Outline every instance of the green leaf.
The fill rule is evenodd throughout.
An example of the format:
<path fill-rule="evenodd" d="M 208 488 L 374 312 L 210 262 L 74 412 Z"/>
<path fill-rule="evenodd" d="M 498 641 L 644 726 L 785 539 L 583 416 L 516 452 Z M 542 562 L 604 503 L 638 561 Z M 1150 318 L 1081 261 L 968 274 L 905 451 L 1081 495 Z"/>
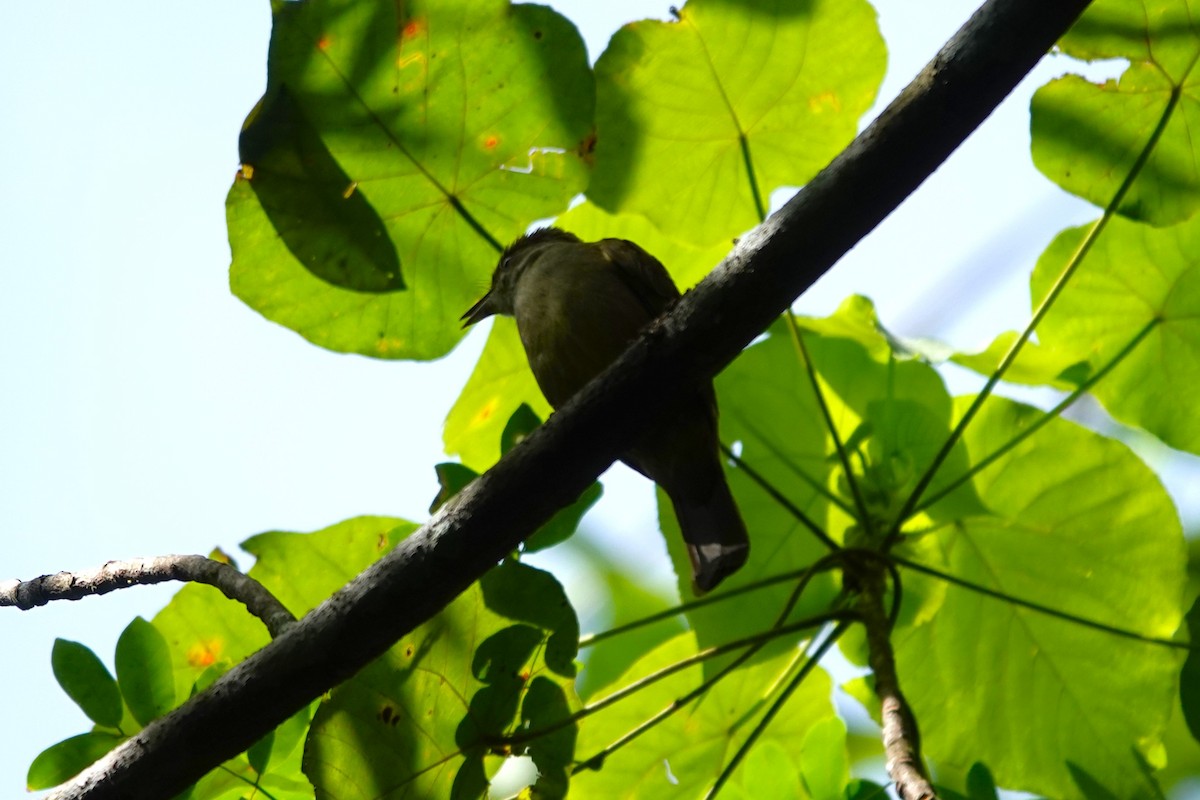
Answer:
<path fill-rule="evenodd" d="M 570 545 L 588 565 L 590 570 L 604 585 L 603 601 L 589 610 L 601 618 L 590 623 L 599 631 L 612 629 L 678 605 L 678 597 L 666 596 L 659 590 L 644 583 L 644 576 L 636 570 L 629 570 L 588 537 L 576 537 Z M 630 630 L 619 635 L 601 639 L 584 650 L 584 667 L 575 687 L 584 701 L 591 701 L 599 691 L 608 687 L 646 653 L 684 630 L 682 615 L 674 615 L 655 623 Z"/>
<path fill-rule="evenodd" d="M 428 622 L 406 636 L 383 656 L 331 693 L 318 710 L 306 746 L 306 771 L 320 796 L 332 798 L 376 798 L 401 785 L 414 796 L 475 798 L 486 792 L 488 776 L 499 760 L 490 754 L 504 749 L 498 738 L 509 731 L 553 725 L 578 704 L 571 688 L 579 626 L 559 584 L 548 574 L 514 561 L 505 561 Z M 569 724 L 550 737 L 526 743 L 541 775 L 537 790 L 557 798 L 564 785 L 575 730 Z M 525 744 L 513 745 L 513 754 L 523 754 Z"/>
<path fill-rule="evenodd" d="M 230 278 L 234 293 L 257 311 L 325 348 L 385 358 L 438 358 L 462 336 L 458 318 L 486 285 L 501 244 L 522 234 L 529 222 L 558 213 L 588 183 L 584 154 L 593 124 L 594 86 L 582 40 L 571 22 L 542 5 L 511 5 L 505 0 L 393 3 L 382 0 L 306 0 L 275 4 L 266 95 L 249 119 L 242 143 L 243 167 L 226 200 L 233 261 Z"/>
<path fill-rule="evenodd" d="M 496 317 L 487 342 L 465 387 L 448 414 L 443 435 L 445 451 L 452 455 L 457 454 L 464 464 L 478 471 L 484 471 L 497 461 L 500 455 L 501 434 L 507 422 L 522 404 L 526 404 L 540 417 L 547 417 L 551 410 L 536 383 L 531 372 L 513 320 L 506 317 Z"/>
<path fill-rule="evenodd" d="M 770 192 L 779 186 L 804 184 L 847 144 L 856 132 L 859 117 L 870 107 L 884 71 L 885 51 L 871 6 L 859 0 L 759 0 L 734 4 L 707 0 L 692 0 L 680 10 L 678 22 L 643 21 L 626 25 L 616 33 L 596 65 L 596 170 L 588 190 L 589 199 L 609 211 L 642 213 L 664 233 L 705 245 L 726 240 L 756 225 L 764 216 Z"/>
<path fill-rule="evenodd" d="M 798 770 L 797 759 L 778 742 L 771 740 L 755 746 L 746 757 L 743 778 L 737 795 L 748 800 L 807 800 L 812 797 L 805 789 Z"/>
<path fill-rule="evenodd" d="M 886 800 L 889 796 L 887 790 L 883 787 L 866 780 L 856 780 L 850 782 L 846 788 L 844 796 L 845 800 Z"/>
<path fill-rule="evenodd" d="M 115 662 L 118 683 L 125 702 L 137 722 L 143 726 L 163 715 L 174 707 L 177 696 L 174 683 L 170 651 L 163 634 L 151 623 L 138 616 L 128 625 L 119 638 L 116 649 Z"/>
<path fill-rule="evenodd" d="M 900 679 L 922 729 L 924 749 L 930 759 L 962 770 L 978 760 L 988 763 L 999 785 L 1068 800 L 1081 797 L 1067 763 L 1085 771 L 1120 797 L 1133 797 L 1149 788 L 1134 751 L 1153 747 L 1169 715 L 1180 656 L 1166 647 L 1126 639 L 951 585 L 937 616 L 920 626 L 898 626 L 894 635 Z M 974 478 L 975 489 L 991 514 L 963 517 L 937 531 L 949 573 L 995 592 L 1034 601 L 1072 615 L 1152 637 L 1171 637 L 1182 619 L 1183 541 L 1174 506 L 1156 477 L 1126 446 L 1062 420 L 1054 420 Z M 1040 410 L 990 397 L 964 436 L 972 461 L 997 450 L 1043 414 Z M 905 592 L 932 579 L 905 571 Z M 970 398 L 956 400 L 956 414 L 962 414 Z"/>
<path fill-rule="evenodd" d="M 249 184 L 265 214 L 292 256 L 314 276 L 334 286 L 360 292 L 393 292 L 406 288 L 395 248 L 379 215 L 333 157 L 287 87 L 281 86 L 264 98 L 250 116 L 242 133 L 240 146 L 244 177 L 250 174 Z"/>
<path fill-rule="evenodd" d="M 684 707 L 596 765 L 575 775 L 572 788 L 583 797 L 621 797 L 628 798 L 699 797 L 712 783 L 776 694 L 795 668 L 796 650 L 787 650 L 739 668 L 706 693 L 704 697 Z M 613 742 L 676 701 L 703 681 L 702 668 L 692 665 L 595 714 L 581 727 L 578 758 L 587 762 Z M 775 741 L 788 753 L 798 753 L 810 729 L 833 716 L 828 675 L 818 668 L 803 682 L 758 741 L 756 748 Z M 647 654 L 618 683 L 622 686 L 696 653 L 696 636 L 686 632 Z M 744 787 L 761 779 L 745 762 L 732 776 L 732 783 Z"/>
<path fill-rule="evenodd" d="M 83 644 L 58 638 L 53 645 L 51 661 L 55 678 L 66 693 L 84 712 L 96 724 L 116 729 L 120 724 L 123 713 L 123 705 L 120 691 L 116 681 L 93 651 Z"/>
<path fill-rule="evenodd" d="M 83 734 L 66 739 L 41 752 L 33 761 L 27 774 L 26 782 L 28 790 L 33 791 L 50 788 L 66 781 L 105 755 L 123 741 L 124 737 L 115 734 L 96 731 Z"/>
<path fill-rule="evenodd" d="M 1190 649 L 1183 666 L 1180 678 L 1180 699 L 1184 718 L 1194 739 L 1200 742 L 1200 652 Z M 1200 600 L 1196 600 L 1186 616 L 1188 633 L 1188 639 L 1194 646 L 1200 642 Z"/>
<path fill-rule="evenodd" d="M 440 488 L 430 506 L 430 514 L 434 513 L 478 476 L 477 472 L 461 464 L 452 462 L 446 462 L 435 465 L 435 470 Z"/>
<path fill-rule="evenodd" d="M 1050 386 L 1060 389 L 1072 389 L 1088 378 L 1092 370 L 1088 362 L 1075 360 L 1069 355 L 1031 341 L 1024 344 L 1016 359 L 1006 371 L 1002 379 L 1009 383 L 1038 386 Z M 1000 334 L 982 352 L 967 354 L 956 353 L 950 359 L 955 363 L 990 378 L 1019 336 L 1017 331 L 1008 331 Z"/>
<path fill-rule="evenodd" d="M 806 735 L 800 751 L 800 763 L 804 784 L 812 800 L 838 800 L 842 798 L 849 779 L 849 761 L 846 744 L 846 726 L 839 718 L 832 717 L 819 721 Z"/>
<path fill-rule="evenodd" d="M 1087 361 L 1093 375 L 1116 361 L 1116 366 L 1090 390 L 1110 414 L 1122 422 L 1145 429 L 1173 447 L 1200 453 L 1200 416 L 1193 413 L 1192 390 L 1200 384 L 1200 319 L 1194 311 L 1200 306 L 1200 271 L 1192 255 L 1200 250 L 1200 222 L 1199 218 L 1175 227 L 1156 229 L 1119 219 L 1112 219 L 1039 327 L 1038 338 L 1065 361 Z M 1031 293 L 1036 302 L 1044 297 L 1085 234 L 1083 227 L 1062 232 L 1040 257 L 1031 280 Z"/>
<path fill-rule="evenodd" d="M 522 551 L 528 553 L 540 551 L 561 543 L 573 535 L 578 528 L 583 517 L 592 506 L 599 501 L 603 493 L 602 484 L 593 481 L 573 503 L 559 510 L 539 529 L 525 540 Z"/>
<path fill-rule="evenodd" d="M 542 424 L 542 420 L 527 403 L 522 403 L 510 417 L 501 434 L 501 455 L 505 454 L 531 434 L 534 430 Z"/>
<path fill-rule="evenodd" d="M 1083 59 L 1124 58 L 1131 62 L 1119 80 L 1096 84 L 1076 75 L 1063 76 L 1038 90 L 1031 104 L 1034 165 L 1064 189 L 1102 207 L 1107 207 L 1135 165 L 1156 128 L 1166 119 L 1161 136 L 1117 210 L 1123 215 L 1159 226 L 1188 219 L 1200 206 L 1200 151 L 1193 133 L 1200 122 L 1200 108 L 1195 84 L 1190 78 L 1200 47 L 1200 27 L 1196 22 L 1200 6 L 1189 0 L 1101 0 L 1091 5 L 1059 45 L 1066 53 Z"/>
<path fill-rule="evenodd" d="M 989 769 L 981 762 L 977 762 L 971 766 L 967 776 L 967 787 L 970 800 L 998 800 L 997 787 Z"/>

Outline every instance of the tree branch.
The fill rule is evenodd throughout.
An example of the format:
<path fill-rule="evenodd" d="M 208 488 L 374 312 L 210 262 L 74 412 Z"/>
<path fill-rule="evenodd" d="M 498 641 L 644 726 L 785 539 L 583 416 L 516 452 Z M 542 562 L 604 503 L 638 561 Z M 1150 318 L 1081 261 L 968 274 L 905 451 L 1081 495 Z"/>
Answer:
<path fill-rule="evenodd" d="M 76 600 L 138 585 L 150 585 L 173 580 L 207 584 L 219 589 L 227 598 L 242 603 L 251 614 L 261 619 L 273 638 L 281 634 L 286 627 L 297 620 L 268 590 L 257 581 L 228 564 L 198 555 L 166 555 L 157 557 L 107 562 L 97 569 L 44 575 L 28 581 L 11 580 L 0 582 L 0 607 L 10 606 L 29 610 L 55 600 Z"/>
<path fill-rule="evenodd" d="M 58 798 L 162 798 L 179 792 L 216 765 L 236 755 L 291 714 L 383 653 L 394 641 L 438 612 L 562 506 L 568 504 L 648 427 L 681 390 L 718 372 L 807 288 L 914 190 L 985 118 L 1087 6 L 1086 0 L 989 0 L 867 130 L 780 211 L 742 239 L 722 265 L 642 337 L 617 362 L 483 476 L 462 491 L 417 532 L 274 641 L 221 678 L 214 685 L 122 745 L 50 797 Z"/>
<path fill-rule="evenodd" d="M 886 767 L 901 800 L 938 800 L 921 759 L 919 734 L 916 721 L 900 687 L 890 637 L 890 624 L 883 605 L 884 580 L 882 571 L 876 564 L 865 568 L 859 574 L 861 594 L 858 599 L 857 609 L 865 629 L 868 646 L 868 661 L 873 673 L 874 689 L 881 702 L 882 736 L 886 757 Z"/>

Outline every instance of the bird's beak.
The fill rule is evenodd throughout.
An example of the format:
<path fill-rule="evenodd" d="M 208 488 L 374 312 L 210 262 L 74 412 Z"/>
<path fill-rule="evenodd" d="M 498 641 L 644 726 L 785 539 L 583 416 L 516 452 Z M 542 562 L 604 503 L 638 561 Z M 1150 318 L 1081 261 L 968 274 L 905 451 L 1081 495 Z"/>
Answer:
<path fill-rule="evenodd" d="M 492 293 L 489 291 L 466 312 L 462 316 L 463 324 L 463 328 L 468 327 L 496 313 L 495 309 L 492 302 Z"/>

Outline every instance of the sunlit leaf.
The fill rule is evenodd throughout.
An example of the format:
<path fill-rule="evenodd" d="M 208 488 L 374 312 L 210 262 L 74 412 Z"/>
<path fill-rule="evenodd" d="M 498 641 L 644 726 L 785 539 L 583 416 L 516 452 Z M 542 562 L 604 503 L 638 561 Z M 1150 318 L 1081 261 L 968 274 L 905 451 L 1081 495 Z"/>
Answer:
<path fill-rule="evenodd" d="M 1005 372 L 1003 378 L 1006 382 L 1038 386 L 1051 386 L 1061 389 L 1073 388 L 1088 378 L 1092 370 L 1091 366 L 1085 361 L 1074 360 L 1070 354 L 1058 352 L 1051 348 L 1034 342 L 1027 342 L 1018 353 L 1017 358 Z M 1020 334 L 1014 331 L 1008 331 L 998 335 L 982 352 L 964 354 L 954 354 L 950 359 L 955 363 L 985 376 L 992 376 Z"/>
<path fill-rule="evenodd" d="M 1161 226 L 1189 218 L 1200 206 L 1200 154 L 1195 133 L 1200 122 L 1200 100 L 1192 74 L 1200 48 L 1200 5 L 1190 0 L 1097 0 L 1059 43 L 1064 52 L 1082 59 L 1123 58 L 1131 62 L 1119 80 L 1096 84 L 1072 74 L 1048 83 L 1035 94 L 1032 104 L 1033 160 L 1040 170 L 1064 189 L 1106 208 L 1134 167 L 1158 126 L 1163 125 L 1161 135 L 1119 207 L 1120 214 Z"/>
<path fill-rule="evenodd" d="M 854 137 L 860 116 L 871 105 L 884 70 L 885 52 L 872 8 L 860 0 L 757 0 L 735 3 L 695 0 L 680 8 L 677 22 L 632 22 L 618 31 L 597 63 L 597 121 L 596 170 L 587 196 L 607 211 L 643 213 L 662 231 L 704 245 L 727 240 L 759 223 L 773 188 L 805 183 Z"/>
<path fill-rule="evenodd" d="M 1153 746 L 1168 717 L 1181 655 L 1164 647 L 1123 638 L 950 585 L 938 616 L 921 626 L 897 628 L 895 638 L 901 679 L 921 726 L 926 754 L 933 760 L 964 770 L 978 759 L 987 763 L 999 785 L 1065 799 L 1082 797 L 1071 772 L 1083 770 L 1120 797 L 1137 797 L 1149 787 L 1135 751 Z M 975 477 L 975 486 L 990 515 L 964 518 L 938 532 L 949 573 L 983 587 L 1146 636 L 1171 637 L 1182 618 L 1183 541 L 1173 505 L 1155 475 L 1122 444 L 1057 419 Z M 992 397 L 966 432 L 965 442 L 973 460 L 995 451 L 1041 415 L 1040 410 Z M 931 579 L 906 571 L 906 589 Z M 965 410 L 967 398 L 956 403 L 957 414 Z"/>
<path fill-rule="evenodd" d="M 780 685 L 794 670 L 797 653 L 792 649 L 735 671 L 701 698 L 683 708 L 624 747 L 606 757 L 597 769 L 585 769 L 573 778 L 573 789 L 585 797 L 661 798 L 691 798 L 703 796 L 774 697 Z M 598 713 L 581 726 L 578 757 L 586 761 L 635 727 L 665 709 L 701 682 L 704 673 L 698 665 L 683 670 Z M 760 746 L 775 741 L 787 752 L 798 753 L 810 729 L 833 716 L 828 675 L 819 669 L 810 674 L 759 739 Z M 697 652 L 693 635 L 682 634 L 647 654 L 616 685 L 621 686 Z M 731 778 L 735 784 L 755 783 L 763 778 L 744 765 Z"/>
<path fill-rule="evenodd" d="M 1180 225 L 1157 229 L 1119 219 L 1110 222 L 1039 327 L 1039 339 L 1068 360 L 1086 361 L 1094 375 L 1120 357 L 1124 358 L 1090 390 L 1116 419 L 1149 431 L 1173 447 L 1200 453 L 1200 415 L 1195 415 L 1191 389 L 1200 385 L 1200 278 L 1194 254 L 1200 251 L 1200 222 L 1199 218 Z M 1040 258 L 1031 280 L 1031 297 L 1040 302 L 1085 234 L 1086 228 L 1073 228 L 1059 235 Z"/>
<path fill-rule="evenodd" d="M 807 734 L 801 747 L 799 759 L 804 785 L 813 800 L 837 800 L 842 797 L 850 778 L 848 756 L 846 746 L 846 725 L 835 716 L 820 720 Z"/>
<path fill-rule="evenodd" d="M 581 557 L 586 559 L 590 570 L 605 585 L 607 602 L 587 610 L 602 619 L 593 633 L 599 633 L 665 610 L 678 604 L 678 597 L 665 597 L 660 589 L 646 585 L 643 574 L 615 560 L 608 552 L 592 543 L 588 537 L 576 537 L 570 546 L 581 551 Z M 575 687 L 583 700 L 590 701 L 600 692 L 607 689 L 643 655 L 684 630 L 683 617 L 677 615 L 597 642 L 584 650 L 584 667 Z"/>
<path fill-rule="evenodd" d="M 501 246 L 522 233 L 530 221 L 560 212 L 588 181 L 584 156 L 592 126 L 594 90 L 582 40 L 571 23 L 547 7 L 494 0 L 396 4 L 382 0 L 305 0 L 275 4 L 266 96 L 251 117 L 242 145 L 243 168 L 228 197 L 227 212 L 233 258 L 230 281 L 235 294 L 268 318 L 293 329 L 322 347 L 386 358 L 432 358 L 445 354 L 462 335 L 458 318 L 486 285 Z"/>

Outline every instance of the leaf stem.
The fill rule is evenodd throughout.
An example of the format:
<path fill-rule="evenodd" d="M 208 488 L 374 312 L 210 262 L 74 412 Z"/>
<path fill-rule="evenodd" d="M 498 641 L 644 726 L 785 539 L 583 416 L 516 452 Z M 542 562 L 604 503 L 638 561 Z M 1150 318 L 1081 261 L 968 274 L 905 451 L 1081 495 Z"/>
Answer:
<path fill-rule="evenodd" d="M 739 130 L 739 143 L 750 189 L 755 205 L 756 212 L 760 223 L 766 219 L 767 212 L 756 177 L 754 166 L 750 151 L 748 139 L 746 133 Z"/>
<path fill-rule="evenodd" d="M 579 649 L 592 646 L 603 640 L 718 602 L 799 578 L 808 580 L 810 573 L 831 569 L 841 557 L 839 553 L 833 553 L 822 558 L 807 567 L 764 578 L 759 580 L 718 594 L 710 595 L 658 612 L 598 633 L 582 636 L 579 641 Z"/>
<path fill-rule="evenodd" d="M 844 620 L 853 614 L 848 610 L 834 610 L 802 619 L 787 625 L 775 626 L 768 630 L 736 640 L 707 648 L 642 677 L 602 698 L 585 706 L 567 717 L 543 728 L 511 733 L 492 743 L 521 744 L 549 734 L 582 720 L 682 670 L 732 651 L 747 648 L 731 665 L 738 666 L 769 642 L 779 637 L 822 625 L 833 620 Z M 690 694 L 673 702 L 669 709 L 687 703 L 694 695 Z M 700 685 L 706 690 L 718 678 L 715 677 Z M 607 755 L 612 750 L 606 749 L 602 755 Z M 585 764 L 595 760 L 593 755 Z M 729 670 L 723 670 L 721 676 Z"/>
<path fill-rule="evenodd" d="M 837 506 L 850 516 L 854 516 L 854 509 L 842 499 L 802 470 L 791 463 L 786 454 L 782 453 L 774 444 L 771 437 L 766 435 L 747 419 L 740 422 L 757 438 L 758 444 L 774 456 L 797 477 L 814 491 L 819 494 L 829 502 Z M 735 455 L 727 448 L 723 448 L 723 452 L 744 469 L 749 469 L 741 458 Z"/>
<path fill-rule="evenodd" d="M 1156 317 L 1146 323 L 1130 341 L 1104 366 L 1080 385 L 1050 410 L 1036 420 L 1010 440 L 983 459 L 973 465 L 961 476 L 917 505 L 912 513 L 916 513 L 928 508 L 998 460 L 1054 419 L 1060 417 L 1062 413 L 1095 385 L 1124 360 L 1162 320 Z"/>
<path fill-rule="evenodd" d="M 738 456 L 729 448 L 722 444 L 722 452 L 729 458 L 754 482 L 782 507 L 790 513 L 819 540 L 831 550 L 836 550 L 841 547 L 816 523 L 746 462 Z M 853 516 L 849 509 L 838 503 L 845 510 Z"/>
<path fill-rule="evenodd" d="M 785 315 L 792 340 L 806 372 L 826 426 L 833 440 L 837 454 L 855 503 L 858 521 L 862 524 L 869 538 L 873 538 L 873 523 L 870 517 L 857 480 L 854 475 L 843 443 L 838 432 L 820 386 L 814 365 L 800 332 L 793 312 L 789 309 Z"/>
<path fill-rule="evenodd" d="M 891 547 L 899 537 L 902 526 L 914 510 L 936 474 L 986 400 L 1012 364 L 1039 324 L 1048 312 L 1106 226 L 1145 165 L 1158 142 L 1180 98 L 1181 86 L 1175 85 L 1157 124 L 1122 183 L 1106 207 L 1102 216 L 1090 228 L 1045 296 L 1040 302 L 1027 326 L 1009 348 L 999 364 L 933 459 L 892 524 L 884 543 L 885 549 Z"/>
<path fill-rule="evenodd" d="M 1200 643 L 1191 644 L 1184 642 L 1150 636 L 1089 619 L 989 588 L 892 553 L 889 558 L 901 565 L 967 590 L 1037 612 L 1049 616 L 1123 638 L 1170 648 L 1200 653 Z"/>

